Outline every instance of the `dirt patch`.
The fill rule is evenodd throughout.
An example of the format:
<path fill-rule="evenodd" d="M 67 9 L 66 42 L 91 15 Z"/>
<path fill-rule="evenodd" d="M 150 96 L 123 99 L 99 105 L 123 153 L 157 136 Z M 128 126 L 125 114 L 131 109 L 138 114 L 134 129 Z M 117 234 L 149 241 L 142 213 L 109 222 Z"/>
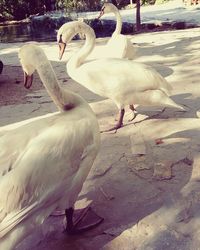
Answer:
<path fill-rule="evenodd" d="M 24 77 L 22 69 L 20 66 L 12 66 L 4 65 L 3 71 L 1 75 L 0 76 L 0 106 L 25 103 L 27 102 L 27 98 L 26 95 L 31 93 L 35 91 L 35 90 L 39 90 L 43 88 L 43 86 L 40 81 L 37 74 L 34 74 L 34 78 L 38 78 L 37 79 L 32 86 L 30 90 L 28 90 L 24 88 L 23 83 Z"/>

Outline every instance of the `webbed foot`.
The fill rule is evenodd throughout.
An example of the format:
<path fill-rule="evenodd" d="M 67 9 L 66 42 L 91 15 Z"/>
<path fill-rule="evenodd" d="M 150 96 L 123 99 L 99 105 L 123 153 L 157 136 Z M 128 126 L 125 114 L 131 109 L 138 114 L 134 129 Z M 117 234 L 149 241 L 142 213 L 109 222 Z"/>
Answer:
<path fill-rule="evenodd" d="M 86 208 L 73 211 L 75 210 L 72 208 L 67 209 L 65 210 L 66 218 L 66 226 L 65 230 L 68 234 L 72 235 L 73 234 L 78 234 L 89 230 L 92 229 L 102 223 L 104 219 L 96 214 L 91 208 L 92 207 L 86 207 Z"/>
<path fill-rule="evenodd" d="M 115 130 L 115 134 L 117 131 L 117 130 L 123 126 L 123 116 L 124 118 L 125 110 L 124 109 L 120 109 L 118 122 L 117 123 L 115 126 L 109 129 L 102 130 L 100 131 L 101 133 L 105 132 L 109 132 Z"/>

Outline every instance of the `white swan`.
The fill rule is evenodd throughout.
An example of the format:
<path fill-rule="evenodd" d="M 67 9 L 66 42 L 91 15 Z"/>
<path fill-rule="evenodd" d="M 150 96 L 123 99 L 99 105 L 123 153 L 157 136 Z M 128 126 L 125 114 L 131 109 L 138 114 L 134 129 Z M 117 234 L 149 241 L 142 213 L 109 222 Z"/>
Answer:
<path fill-rule="evenodd" d="M 126 35 L 121 34 L 122 26 L 122 19 L 120 13 L 118 9 L 114 4 L 110 3 L 104 3 L 103 5 L 99 16 L 98 19 L 107 13 L 114 13 L 114 14 L 116 18 L 116 26 L 115 30 L 112 35 L 112 36 L 109 40 L 106 46 L 107 53 L 109 54 L 109 57 L 118 58 L 123 58 L 132 59 L 135 57 L 137 49 L 136 48 L 130 41 Z"/>
<path fill-rule="evenodd" d="M 29 88 L 32 83 L 32 74 L 36 69 L 43 83 L 49 94 L 60 111 L 46 117 L 46 115 L 29 122 L 28 121 L 22 122 L 22 125 L 16 124 L 13 129 L 4 127 L 0 132 L 0 146 L 1 150 L 0 155 L 0 250 L 11 250 L 29 234 L 39 226 L 56 208 L 61 209 L 66 211 L 67 223 L 67 231 L 70 233 L 81 231 L 77 224 L 73 224 L 72 218 L 74 204 L 85 180 L 90 170 L 99 148 L 99 128 L 95 115 L 85 100 L 75 93 L 65 90 L 59 85 L 53 70 L 43 51 L 37 45 L 29 44 L 22 47 L 19 53 L 20 60 L 26 76 L 25 87 Z M 95 225 L 103 221 L 99 216 L 97 220 L 94 224 L 86 225 L 90 227 Z"/>
<path fill-rule="evenodd" d="M 106 131 L 117 129 L 121 127 L 123 123 L 123 118 L 125 111 L 125 106 L 129 105 L 131 110 L 135 111 L 133 104 L 149 105 L 154 106 L 168 106 L 184 110 L 184 108 L 177 104 L 168 96 L 171 89 L 171 87 L 167 81 L 156 71 L 151 67 L 141 63 L 132 61 L 131 60 L 110 58 L 102 59 L 87 62 L 83 62 L 92 50 L 95 44 L 95 35 L 93 29 L 83 22 L 74 21 L 65 24 L 65 33 L 58 33 L 60 53 L 60 59 L 61 59 L 67 43 L 79 32 L 84 33 L 86 37 L 86 41 L 83 47 L 71 57 L 67 64 L 67 71 L 70 77 L 93 92 L 101 96 L 107 97 L 114 101 L 120 111 L 120 115 L 117 125 Z"/>
<path fill-rule="evenodd" d="M 106 45 L 98 46 L 99 47 L 96 46 L 94 50 L 93 50 L 91 55 L 90 53 L 89 59 L 104 58 L 126 58 L 131 60 L 131 59 L 135 58 L 137 50 L 137 47 L 132 44 L 128 37 L 122 34 L 121 35 L 122 23 L 122 19 L 119 11 L 116 6 L 110 3 L 104 3 L 99 16 L 98 19 L 105 13 L 114 13 L 116 17 L 117 22 L 115 31 L 113 32 L 112 36 L 108 41 Z M 57 38 L 59 42 L 59 34 L 62 33 L 64 38 L 66 32 L 68 32 L 67 27 L 64 23 L 59 29 Z M 83 20 L 79 20 L 80 22 L 82 21 L 83 23 Z"/>

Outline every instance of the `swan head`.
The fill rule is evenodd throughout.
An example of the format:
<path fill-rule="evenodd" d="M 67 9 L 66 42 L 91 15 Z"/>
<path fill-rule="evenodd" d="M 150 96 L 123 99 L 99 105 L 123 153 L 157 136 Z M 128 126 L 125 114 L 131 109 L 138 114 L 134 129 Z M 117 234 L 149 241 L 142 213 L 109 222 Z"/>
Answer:
<path fill-rule="evenodd" d="M 90 26 L 85 23 L 81 21 L 72 21 L 62 25 L 58 31 L 57 36 L 57 40 L 59 47 L 59 59 L 61 60 L 65 50 L 67 43 L 69 43 L 76 34 L 81 33 L 85 34 L 86 33 L 90 31 L 91 32 L 92 30 Z"/>
<path fill-rule="evenodd" d="M 110 3 L 104 3 L 101 9 L 101 11 L 98 17 L 98 20 L 100 18 L 105 14 L 109 13 L 118 12 L 118 10 L 116 6 L 114 4 Z"/>
<path fill-rule="evenodd" d="M 19 50 L 19 54 L 18 55 L 22 68 L 24 72 L 24 85 L 28 90 L 31 86 L 33 81 L 33 74 L 39 64 L 40 65 L 44 60 L 44 54 L 43 50 L 36 45 L 34 44 L 26 44 Z"/>

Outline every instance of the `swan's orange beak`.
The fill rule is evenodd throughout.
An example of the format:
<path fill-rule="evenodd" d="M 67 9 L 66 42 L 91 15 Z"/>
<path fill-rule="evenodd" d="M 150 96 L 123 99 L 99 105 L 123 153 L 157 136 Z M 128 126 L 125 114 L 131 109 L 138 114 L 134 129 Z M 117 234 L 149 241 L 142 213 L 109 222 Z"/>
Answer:
<path fill-rule="evenodd" d="M 64 53 L 66 47 L 66 43 L 60 42 L 58 43 L 59 47 L 59 60 L 61 60 Z"/>
<path fill-rule="evenodd" d="M 96 18 L 99 19 L 104 15 L 104 11 L 105 7 L 104 6 L 101 10 L 101 11 L 98 17 Z"/>
<path fill-rule="evenodd" d="M 33 79 L 33 74 L 29 76 L 25 71 L 24 74 L 24 84 L 25 88 L 29 89 L 32 85 Z"/>

